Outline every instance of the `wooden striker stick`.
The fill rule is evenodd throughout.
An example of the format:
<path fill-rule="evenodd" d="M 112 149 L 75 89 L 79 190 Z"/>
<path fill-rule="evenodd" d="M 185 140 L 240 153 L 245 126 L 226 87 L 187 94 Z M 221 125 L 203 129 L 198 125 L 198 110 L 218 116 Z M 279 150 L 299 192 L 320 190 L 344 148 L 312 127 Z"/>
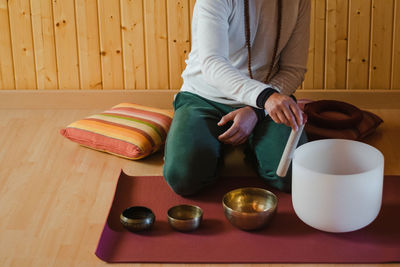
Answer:
<path fill-rule="evenodd" d="M 292 129 L 283 153 L 276 173 L 279 177 L 285 177 L 287 173 L 289 167 L 293 156 L 293 154 L 296 148 L 305 124 L 301 124 L 296 132 Z"/>

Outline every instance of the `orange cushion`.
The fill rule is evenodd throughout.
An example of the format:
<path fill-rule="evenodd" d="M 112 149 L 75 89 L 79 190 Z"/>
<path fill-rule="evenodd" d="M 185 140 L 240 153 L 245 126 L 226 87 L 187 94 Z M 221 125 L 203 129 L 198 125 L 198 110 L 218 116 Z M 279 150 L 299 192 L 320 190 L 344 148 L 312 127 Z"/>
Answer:
<path fill-rule="evenodd" d="M 74 122 L 70 124 L 65 128 L 60 131 L 63 136 L 81 145 L 94 149 L 130 159 L 138 159 L 143 158 L 157 151 L 164 145 L 166 138 L 172 119 L 172 111 L 170 111 L 128 103 L 122 103 L 105 111 Z"/>

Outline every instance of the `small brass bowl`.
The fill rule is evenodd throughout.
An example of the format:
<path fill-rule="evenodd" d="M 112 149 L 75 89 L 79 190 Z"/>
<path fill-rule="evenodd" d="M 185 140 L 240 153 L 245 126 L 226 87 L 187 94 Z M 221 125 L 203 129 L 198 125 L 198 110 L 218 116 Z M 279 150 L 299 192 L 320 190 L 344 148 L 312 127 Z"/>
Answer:
<path fill-rule="evenodd" d="M 256 230 L 265 227 L 275 213 L 276 211 L 278 201 L 276 196 L 271 192 L 265 189 L 248 187 L 246 188 L 241 188 L 233 190 L 225 194 L 222 201 L 225 215 L 229 222 L 233 225 L 243 230 Z"/>
<path fill-rule="evenodd" d="M 198 228 L 202 220 L 203 212 L 201 208 L 197 206 L 191 205 L 178 205 L 173 207 L 168 210 L 168 221 L 171 227 L 179 231 L 183 232 L 187 232 L 192 231 Z"/>
<path fill-rule="evenodd" d="M 155 216 L 153 212 L 148 208 L 141 206 L 134 206 L 126 209 L 121 213 L 120 217 L 120 221 L 123 226 L 128 230 L 132 232 L 137 232 L 150 229 L 154 223 L 155 219 Z"/>

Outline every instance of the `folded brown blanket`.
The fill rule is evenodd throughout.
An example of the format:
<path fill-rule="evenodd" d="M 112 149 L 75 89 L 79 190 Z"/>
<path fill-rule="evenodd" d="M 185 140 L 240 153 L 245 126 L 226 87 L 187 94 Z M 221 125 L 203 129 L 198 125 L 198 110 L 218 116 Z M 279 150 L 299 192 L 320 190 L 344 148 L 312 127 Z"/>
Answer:
<path fill-rule="evenodd" d="M 309 140 L 314 140 L 332 138 L 337 138 L 355 140 L 361 140 L 373 133 L 375 130 L 383 121 L 380 117 L 373 113 L 368 111 L 362 110 L 351 104 L 345 102 L 333 100 L 321 100 L 317 101 L 299 100 L 299 104 L 307 115 L 308 117 L 308 121 L 305 128 Z"/>

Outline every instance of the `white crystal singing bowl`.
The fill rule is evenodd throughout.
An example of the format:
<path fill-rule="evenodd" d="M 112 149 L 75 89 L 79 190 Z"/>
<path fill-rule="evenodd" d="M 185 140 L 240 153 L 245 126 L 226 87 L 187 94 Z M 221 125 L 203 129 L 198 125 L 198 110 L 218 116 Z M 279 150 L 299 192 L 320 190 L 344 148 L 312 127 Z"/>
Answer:
<path fill-rule="evenodd" d="M 378 215 L 381 207 L 383 180 L 384 158 L 381 152 L 372 146 L 360 142 L 340 139 L 326 139 L 307 143 L 297 148 L 293 157 L 292 192 L 292 200 L 294 209 L 297 215 L 302 221 L 310 226 L 323 231 L 339 233 L 352 231 L 360 229 L 371 223 Z"/>

